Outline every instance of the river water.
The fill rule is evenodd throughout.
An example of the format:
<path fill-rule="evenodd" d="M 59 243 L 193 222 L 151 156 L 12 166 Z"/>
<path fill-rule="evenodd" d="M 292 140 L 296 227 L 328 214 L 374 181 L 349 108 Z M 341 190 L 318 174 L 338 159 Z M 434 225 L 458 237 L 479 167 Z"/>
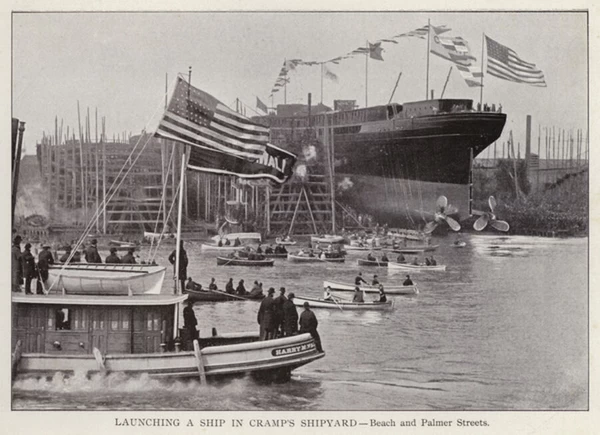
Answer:
<path fill-rule="evenodd" d="M 433 239 L 441 245 L 435 253 L 438 264 L 447 264 L 447 272 L 412 273 L 421 293 L 414 296 L 394 296 L 395 310 L 388 312 L 343 312 L 339 310 L 315 310 L 326 357 L 296 370 L 288 384 L 260 385 L 246 377 L 201 387 L 196 381 L 161 382 L 144 377 L 128 378 L 117 376 L 65 379 L 57 375 L 51 380 L 22 379 L 13 384 L 12 409 L 273 410 L 580 410 L 588 409 L 588 239 L 554 239 L 518 236 L 466 235 L 467 247 L 459 249 L 451 248 L 451 238 Z M 384 268 L 358 268 L 355 261 L 365 253 L 350 253 L 343 265 L 324 264 L 300 265 L 277 259 L 274 268 L 216 267 L 215 253 L 202 253 L 199 244 L 187 243 L 190 262 L 188 274 L 205 286 L 213 276 L 222 289 L 227 278 L 245 279 L 248 291 L 255 279 L 262 281 L 265 288 L 284 286 L 298 295 L 321 296 L 323 279 L 350 282 L 360 269 L 368 280 L 376 272 L 382 282 L 391 284 L 404 278 L 404 273 L 390 272 Z M 257 301 L 195 304 L 202 335 L 208 335 L 213 326 L 223 333 L 256 330 Z M 165 264 L 170 249 L 164 246 L 157 257 L 159 264 Z"/>

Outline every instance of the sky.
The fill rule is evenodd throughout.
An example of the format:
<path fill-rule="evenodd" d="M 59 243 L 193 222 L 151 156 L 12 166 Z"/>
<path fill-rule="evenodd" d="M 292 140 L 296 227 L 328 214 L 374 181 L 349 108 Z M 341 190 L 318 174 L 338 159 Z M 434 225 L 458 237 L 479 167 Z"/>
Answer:
<path fill-rule="evenodd" d="M 257 97 L 270 106 L 269 94 L 284 59 L 325 60 L 347 53 L 372 41 L 411 31 L 426 24 L 445 25 L 453 30 L 445 35 L 463 37 L 469 42 L 472 54 L 481 60 L 483 34 L 512 49 L 525 61 L 536 64 L 544 73 L 548 87 L 542 88 L 513 83 L 485 75 L 483 101 L 502 105 L 508 119 L 500 142 L 507 140 L 510 130 L 524 151 L 526 114 L 532 115 L 533 151 L 537 151 L 537 126 L 561 129 L 587 129 L 588 109 L 588 84 L 587 14 L 580 12 L 536 13 L 532 12 L 440 13 L 429 12 L 281 13 L 17 13 L 13 14 L 12 81 L 12 115 L 27 122 L 24 144 L 29 154 L 45 132 L 53 132 L 55 115 L 72 129 L 77 127 L 77 104 L 79 100 L 83 116 L 89 106 L 92 117 L 91 129 L 94 134 L 94 110 L 106 118 L 107 135 L 155 129 L 164 107 L 165 79 L 167 74 L 170 90 L 178 73 L 186 74 L 192 66 L 192 84 L 234 108 L 236 97 L 249 107 L 246 113 L 251 116 Z M 368 67 L 368 104 L 387 104 L 399 73 L 403 73 L 393 99 L 397 103 L 424 100 L 426 92 L 427 41 L 415 38 L 402 38 L 397 45 L 384 44 L 383 61 L 370 60 Z M 328 68 L 338 76 L 337 83 L 325 79 L 323 103 L 332 107 L 334 99 L 355 99 L 362 108 L 365 103 L 365 56 L 358 56 Z M 321 101 L 320 68 L 301 66 L 291 73 L 287 93 L 287 103 L 306 103 L 309 91 L 314 103 Z M 443 97 L 479 100 L 480 88 L 468 88 L 454 67 Z M 437 97 L 441 94 L 451 63 L 431 55 L 429 82 Z M 275 104 L 284 103 L 282 90 L 274 99 Z"/>

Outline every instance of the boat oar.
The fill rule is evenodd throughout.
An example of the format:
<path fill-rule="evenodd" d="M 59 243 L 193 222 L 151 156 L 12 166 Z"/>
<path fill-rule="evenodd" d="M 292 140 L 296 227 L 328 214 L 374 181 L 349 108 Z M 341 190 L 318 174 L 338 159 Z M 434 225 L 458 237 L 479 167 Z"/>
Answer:
<path fill-rule="evenodd" d="M 245 298 L 238 296 L 229 293 L 216 290 L 212 290 L 208 289 L 206 290 L 213 293 L 224 295 L 223 294 L 233 298 L 235 299 L 244 300 L 248 300 L 248 298 Z"/>
<path fill-rule="evenodd" d="M 343 310 L 339 303 L 337 302 L 335 297 L 332 294 L 332 298 L 331 298 L 339 309 L 343 312 Z"/>

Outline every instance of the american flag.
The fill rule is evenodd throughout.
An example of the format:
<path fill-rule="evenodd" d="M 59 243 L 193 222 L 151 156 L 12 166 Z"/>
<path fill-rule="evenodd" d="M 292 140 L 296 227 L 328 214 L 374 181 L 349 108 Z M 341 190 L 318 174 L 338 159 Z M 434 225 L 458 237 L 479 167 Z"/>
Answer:
<path fill-rule="evenodd" d="M 296 158 L 294 154 L 268 143 L 269 137 L 269 129 L 254 123 L 245 117 L 233 111 L 212 96 L 190 85 L 179 77 L 173 95 L 155 134 L 157 136 L 183 143 L 191 146 L 188 168 L 204 172 L 232 175 L 242 178 L 255 179 L 267 178 L 280 183 L 286 181 L 292 173 Z"/>
<path fill-rule="evenodd" d="M 534 64 L 521 60 L 515 51 L 497 42 L 486 36 L 487 56 L 487 72 L 491 75 L 506 80 L 518 83 L 523 83 L 540 87 L 546 87 L 546 84 L 543 72 Z"/>
<path fill-rule="evenodd" d="M 246 118 L 230 109 L 212 96 L 190 85 L 183 79 L 179 78 L 169 105 L 158 127 L 157 134 L 168 139 L 180 141 L 193 146 L 217 150 L 241 157 L 250 158 L 258 158 L 264 152 L 269 136 L 269 130 L 265 127 L 255 124 Z"/>

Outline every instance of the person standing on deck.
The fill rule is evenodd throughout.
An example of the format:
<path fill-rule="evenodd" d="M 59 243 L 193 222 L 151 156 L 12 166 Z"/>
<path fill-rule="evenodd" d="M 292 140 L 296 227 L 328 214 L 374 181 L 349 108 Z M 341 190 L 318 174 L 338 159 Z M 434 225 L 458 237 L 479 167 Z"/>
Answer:
<path fill-rule="evenodd" d="M 320 337 L 317 331 L 318 322 L 316 317 L 314 313 L 310 310 L 310 305 L 308 301 L 304 303 L 304 310 L 300 317 L 299 323 L 300 325 L 300 333 L 310 333 L 315 342 L 316 348 L 318 352 L 323 352 Z"/>
<path fill-rule="evenodd" d="M 120 262 L 123 264 L 137 264 L 134 255 L 135 248 L 129 248 L 127 254 L 126 254 L 121 258 Z"/>
<path fill-rule="evenodd" d="M 276 336 L 283 335 L 283 322 L 284 318 L 283 305 L 287 299 L 285 295 L 286 290 L 285 287 L 280 287 L 280 295 L 275 299 L 275 332 Z"/>
<path fill-rule="evenodd" d="M 109 256 L 106 257 L 105 262 L 107 264 L 119 264 L 122 262 L 121 261 L 116 253 L 117 253 L 117 251 L 116 247 L 111 247 Z"/>
<path fill-rule="evenodd" d="M 43 284 L 48 280 L 49 274 L 49 267 L 54 264 L 54 259 L 52 254 L 50 250 L 50 245 L 46 243 L 42 245 L 43 250 L 40 253 L 38 257 L 38 268 L 39 276 Z"/>
<path fill-rule="evenodd" d="M 31 244 L 27 243 L 24 248 L 24 251 L 21 256 L 22 260 L 22 264 L 23 270 L 22 274 L 25 280 L 25 294 L 32 294 L 31 289 L 31 284 L 32 280 L 36 277 L 36 272 L 35 259 L 31 251 Z"/>
<path fill-rule="evenodd" d="M 230 294 L 234 294 L 235 292 L 233 284 L 233 280 L 234 279 L 230 278 L 225 287 L 225 291 Z"/>
<path fill-rule="evenodd" d="M 185 287 L 185 282 L 187 278 L 187 273 L 188 259 L 186 251 L 184 249 L 184 242 L 180 240 L 179 251 L 179 270 L 176 272 L 177 278 L 180 282 L 182 293 Z M 168 259 L 171 264 L 175 266 L 176 264 L 176 259 L 177 253 L 174 249 L 168 258 Z"/>
<path fill-rule="evenodd" d="M 97 248 L 97 240 L 93 239 L 91 242 L 89 247 L 85 250 L 85 254 L 84 254 L 86 262 L 89 263 L 98 263 L 96 264 L 102 263 L 102 261 Z"/>
<path fill-rule="evenodd" d="M 283 305 L 283 333 L 285 337 L 296 335 L 298 330 L 298 315 L 296 307 L 293 301 L 295 297 L 294 293 L 290 293 Z"/>
<path fill-rule="evenodd" d="M 21 292 L 21 285 L 23 281 L 23 275 L 22 254 L 20 246 L 22 240 L 21 236 L 17 235 L 14 239 L 12 244 L 11 255 L 11 260 L 12 272 L 11 276 L 12 286 L 12 292 Z"/>
<path fill-rule="evenodd" d="M 257 317 L 257 320 L 260 326 L 260 340 L 262 341 L 274 338 L 275 321 L 274 316 L 275 302 L 273 298 L 273 295 L 275 291 L 273 287 L 270 287 L 267 295 L 261 302 Z"/>
<path fill-rule="evenodd" d="M 191 341 L 198 339 L 199 335 L 199 331 L 197 328 L 198 323 L 193 309 L 194 302 L 188 299 L 188 303 L 183 311 L 183 315 L 184 323 L 183 328 L 186 332 L 189 339 Z"/>

